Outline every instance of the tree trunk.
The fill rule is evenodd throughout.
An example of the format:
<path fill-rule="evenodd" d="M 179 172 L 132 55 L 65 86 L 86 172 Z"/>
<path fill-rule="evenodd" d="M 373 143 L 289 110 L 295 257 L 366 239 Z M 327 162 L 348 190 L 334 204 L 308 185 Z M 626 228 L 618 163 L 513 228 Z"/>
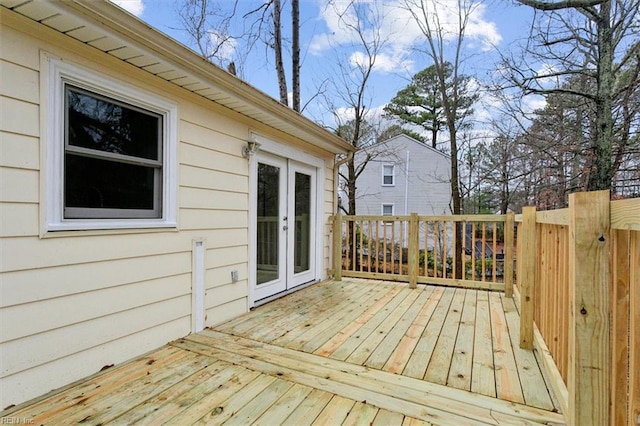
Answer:
<path fill-rule="evenodd" d="M 347 163 L 349 179 L 347 183 L 347 192 L 349 201 L 348 206 L 348 215 L 356 215 L 356 172 L 355 161 L 352 157 Z M 357 255 L 357 242 L 354 236 L 355 226 L 355 221 L 348 221 L 347 231 L 348 233 L 347 239 L 348 251 L 350 254 L 351 262 L 348 262 L 350 266 L 356 269 L 359 267 L 356 263 L 359 258 Z"/>
<path fill-rule="evenodd" d="M 295 111 L 300 112 L 300 57 L 299 34 L 300 25 L 299 22 L 299 0 L 292 0 L 292 76 L 292 107 Z"/>
<path fill-rule="evenodd" d="M 281 16 L 281 4 L 280 0 L 273 0 L 273 13 L 274 35 L 274 44 L 275 62 L 279 86 L 280 102 L 285 105 L 288 105 L 288 98 L 286 77 L 284 67 L 282 55 L 282 39 Z"/>
<path fill-rule="evenodd" d="M 612 31 L 610 23 L 611 1 L 606 1 L 600 5 L 600 11 L 597 25 L 599 54 L 597 72 L 596 117 L 596 135 L 593 148 L 594 158 L 593 176 L 589 177 L 587 190 L 603 190 L 610 189 L 613 181 L 612 154 L 613 121 L 612 112 L 612 98 L 614 82 L 613 69 L 613 44 Z"/>

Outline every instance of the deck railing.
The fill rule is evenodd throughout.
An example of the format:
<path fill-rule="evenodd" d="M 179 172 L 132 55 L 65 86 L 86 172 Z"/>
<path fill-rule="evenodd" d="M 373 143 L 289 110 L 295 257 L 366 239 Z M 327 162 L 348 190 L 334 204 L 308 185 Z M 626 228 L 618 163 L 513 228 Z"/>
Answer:
<path fill-rule="evenodd" d="M 557 369 L 558 374 L 550 379 L 570 424 L 635 425 L 640 424 L 640 317 L 640 199 L 609 201 L 609 191 L 571 194 L 569 208 L 552 211 L 537 211 L 531 207 L 523 209 L 523 214 L 517 216 L 517 292 L 521 313 L 521 346 L 525 348 L 535 347 L 552 372 Z"/>
<path fill-rule="evenodd" d="M 460 287 L 506 291 L 510 294 L 513 282 L 514 242 L 513 233 L 514 215 L 436 216 L 419 216 L 415 213 L 408 216 L 334 216 L 333 233 L 341 238 L 334 238 L 334 269 L 337 276 L 369 278 L 408 282 L 412 287 L 419 283 L 432 283 Z"/>
<path fill-rule="evenodd" d="M 610 201 L 608 191 L 571 194 L 568 208 L 554 211 L 537 211 L 532 207 L 524 207 L 522 215 L 438 216 L 333 216 L 333 253 L 335 278 L 357 277 L 410 282 L 410 286 L 422 283 L 504 291 L 509 298 L 514 290 L 513 265 L 517 265 L 516 303 L 520 310 L 520 347 L 537 350 L 569 425 L 640 425 L 640 199 Z"/>

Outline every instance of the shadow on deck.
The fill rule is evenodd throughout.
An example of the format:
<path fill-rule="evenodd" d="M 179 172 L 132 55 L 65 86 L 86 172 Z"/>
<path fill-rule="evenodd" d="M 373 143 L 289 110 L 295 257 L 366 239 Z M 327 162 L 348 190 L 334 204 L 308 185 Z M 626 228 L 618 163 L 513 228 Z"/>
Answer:
<path fill-rule="evenodd" d="M 443 424 L 564 424 L 564 419 L 533 353 L 519 348 L 519 317 L 512 300 L 497 292 L 426 286 L 410 289 L 404 284 L 351 279 L 318 284 L 257 308 L 243 316 L 209 330 L 172 342 L 158 351 L 102 373 L 8 414 L 12 418 L 35 424 L 83 423 L 88 424 L 164 424 L 220 424 L 379 424 L 384 425 Z"/>

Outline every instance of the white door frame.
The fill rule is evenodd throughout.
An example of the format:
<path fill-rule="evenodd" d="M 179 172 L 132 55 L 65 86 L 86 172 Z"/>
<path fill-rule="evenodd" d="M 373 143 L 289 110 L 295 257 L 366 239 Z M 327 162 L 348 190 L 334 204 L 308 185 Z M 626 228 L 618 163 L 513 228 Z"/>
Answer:
<path fill-rule="evenodd" d="M 279 168 L 278 191 L 278 215 L 276 224 L 278 244 L 277 262 L 278 268 L 278 272 L 277 277 L 273 280 L 257 285 L 257 273 L 254 283 L 254 296 L 258 300 L 287 290 L 287 284 L 289 276 L 287 267 L 288 257 L 288 253 L 287 249 L 288 241 L 288 232 L 282 227 L 288 224 L 284 219 L 288 214 L 288 207 L 289 201 L 287 197 L 289 181 L 288 170 L 288 161 L 284 158 L 264 153 L 258 153 L 252 157 L 257 157 L 256 166 L 256 176 L 257 174 L 257 164 L 259 163 Z M 256 253 L 252 258 L 254 262 L 252 271 L 256 272 L 257 268 L 257 213 L 256 209 L 257 197 L 257 191 L 256 196 L 250 207 L 255 211 L 256 227 L 252 235 L 255 240 L 254 245 Z M 253 178 L 257 180 L 257 176 Z"/>
<path fill-rule="evenodd" d="M 324 213 L 323 209 L 325 198 L 324 194 L 325 168 L 324 160 L 313 155 L 275 141 L 255 133 L 251 132 L 250 139 L 260 143 L 260 152 L 268 153 L 316 168 L 315 186 L 316 190 L 315 208 L 315 259 L 311 259 L 315 266 L 312 279 L 318 281 L 322 278 L 323 264 L 323 249 L 321 249 L 324 243 L 323 235 L 324 227 Z M 252 308 L 257 300 L 255 292 L 257 279 L 256 272 L 257 241 L 256 230 L 257 213 L 255 208 L 257 201 L 257 173 L 258 155 L 252 155 L 249 161 L 249 210 L 248 237 L 249 249 L 248 272 L 248 306 Z"/>
<path fill-rule="evenodd" d="M 289 232 L 287 236 L 287 244 L 290 249 L 287 252 L 287 285 L 287 289 L 291 289 L 302 284 L 312 281 L 316 278 L 315 273 L 317 269 L 317 258 L 315 255 L 317 248 L 317 232 L 315 232 L 319 226 L 317 215 L 316 199 L 312 199 L 310 202 L 311 225 L 311 230 L 315 233 L 309 248 L 309 270 L 295 273 L 294 268 L 295 232 Z M 288 207 L 289 220 L 288 227 L 295 227 L 295 174 L 299 172 L 311 176 L 312 180 L 310 190 L 312 194 L 317 193 L 317 183 L 315 178 L 317 173 L 317 168 L 300 163 L 289 159 L 288 164 Z"/>

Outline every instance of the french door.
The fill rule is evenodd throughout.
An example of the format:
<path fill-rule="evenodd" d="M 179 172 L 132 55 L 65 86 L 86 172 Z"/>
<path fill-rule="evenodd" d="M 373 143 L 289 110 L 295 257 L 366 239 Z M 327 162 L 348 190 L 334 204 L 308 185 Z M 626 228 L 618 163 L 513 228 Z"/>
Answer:
<path fill-rule="evenodd" d="M 291 289 L 297 286 L 314 280 L 316 273 L 315 239 L 316 233 L 316 168 L 288 159 L 267 154 L 258 154 L 256 178 L 256 244 L 254 301 L 263 299 Z"/>

